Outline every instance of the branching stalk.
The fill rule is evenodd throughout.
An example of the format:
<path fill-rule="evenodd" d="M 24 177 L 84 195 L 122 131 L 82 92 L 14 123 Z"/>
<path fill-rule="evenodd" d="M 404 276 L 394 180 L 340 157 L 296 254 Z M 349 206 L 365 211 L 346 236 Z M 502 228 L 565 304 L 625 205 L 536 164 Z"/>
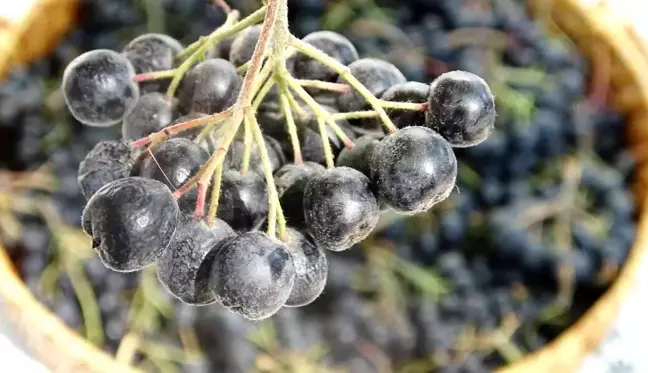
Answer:
<path fill-rule="evenodd" d="M 291 140 L 291 144 L 293 149 L 294 159 L 294 164 L 301 164 L 303 161 L 301 152 L 301 148 L 299 140 L 297 131 L 297 127 L 294 120 L 290 106 L 289 100 L 286 93 L 287 91 L 285 84 L 282 84 L 281 89 L 281 94 L 280 98 L 281 106 L 285 116 L 286 120 L 287 129 Z"/>
<path fill-rule="evenodd" d="M 223 166 L 221 163 L 216 169 L 214 176 L 213 186 L 212 193 L 208 215 L 207 221 L 210 226 L 215 224 L 218 207 L 221 191 Z"/>

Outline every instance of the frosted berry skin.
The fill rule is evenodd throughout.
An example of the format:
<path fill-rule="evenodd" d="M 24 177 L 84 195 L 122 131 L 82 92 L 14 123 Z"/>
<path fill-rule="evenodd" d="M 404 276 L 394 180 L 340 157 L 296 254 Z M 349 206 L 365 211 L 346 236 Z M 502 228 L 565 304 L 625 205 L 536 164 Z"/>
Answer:
<path fill-rule="evenodd" d="M 82 225 L 84 232 L 91 236 L 93 247 L 106 267 L 119 272 L 130 272 L 139 270 L 153 263 L 169 246 L 178 224 L 178 207 L 169 189 L 163 184 L 155 180 L 136 177 L 128 177 L 111 182 L 103 187 L 93 195 L 84 209 L 82 217 Z"/>
<path fill-rule="evenodd" d="M 208 160 L 209 156 L 207 152 L 192 141 L 182 138 L 173 138 L 165 141 L 161 144 L 153 149 L 152 154 L 144 158 L 139 168 L 139 176 L 154 179 L 164 183 L 171 189 L 174 190 L 182 186 L 186 181 L 197 173 L 202 165 Z"/>
<path fill-rule="evenodd" d="M 485 140 L 494 128 L 496 116 L 494 97 L 487 83 L 477 75 L 463 71 L 452 71 L 443 74 L 431 83 L 428 101 L 429 109 L 428 109 L 426 126 L 438 132 L 455 147 L 468 147 L 476 145 Z"/>
<path fill-rule="evenodd" d="M 295 229 L 288 228 L 284 237 L 284 242 L 293 259 L 296 274 L 294 284 L 289 298 L 286 302 L 285 306 L 290 307 L 299 307 L 307 305 L 311 303 L 321 294 L 325 287 L 328 273 L 328 262 L 323 249 L 319 247 L 312 242 L 305 236 Z"/>
<path fill-rule="evenodd" d="M 408 82 L 396 85 L 390 88 L 382 94 L 381 99 L 394 102 L 426 103 L 428 99 L 430 90 L 430 85 L 418 82 Z M 425 126 L 426 120 L 426 111 L 386 109 L 387 113 L 392 121 L 398 128 L 402 128 L 410 126 Z"/>
<path fill-rule="evenodd" d="M 290 296 L 295 279 L 295 269 L 292 257 L 284 244 L 260 231 L 252 231 L 240 235 L 226 242 L 216 254 L 212 268 L 210 280 L 210 284 L 217 301 L 234 312 L 252 320 L 261 320 L 269 317 L 276 313 L 286 302 Z"/>
<path fill-rule="evenodd" d="M 101 49 L 87 52 L 75 58 L 65 69 L 62 80 L 62 90 L 68 107 L 72 115 L 80 122 L 88 126 L 101 127 L 111 126 L 122 120 L 134 107 L 139 97 L 139 87 L 132 81 L 135 71 L 131 63 L 122 55 L 114 51 Z"/>
<path fill-rule="evenodd" d="M 393 86 L 406 82 L 406 78 L 398 68 L 389 62 L 382 60 L 370 58 L 364 58 L 351 63 L 348 67 L 350 72 L 354 76 L 375 96 L 380 97 L 385 91 Z M 339 95 L 337 99 L 337 105 L 341 112 L 350 112 L 363 110 L 367 104 L 365 100 L 356 90 L 353 89 L 348 92 Z M 343 84 L 348 84 L 342 77 L 338 77 L 337 82 Z"/>
<path fill-rule="evenodd" d="M 234 66 L 238 67 L 244 64 L 252 58 L 255 48 L 260 36 L 262 28 L 262 25 L 255 25 L 247 28 L 238 34 L 232 42 L 230 49 L 229 59 Z"/>
<path fill-rule="evenodd" d="M 175 67 L 175 56 L 184 49 L 183 45 L 175 39 L 167 35 L 156 33 L 147 33 L 137 37 L 127 44 L 122 53 L 132 64 L 136 73 L 146 73 L 159 71 L 170 70 Z M 170 79 L 166 79 L 140 83 L 141 92 L 151 92 L 166 89 Z"/>
<path fill-rule="evenodd" d="M 330 31 L 316 31 L 305 36 L 302 40 L 310 44 L 339 62 L 344 65 L 348 65 L 359 59 L 358 52 L 352 43 L 345 37 L 338 33 Z M 310 79 L 334 82 L 338 76 L 336 72 L 326 65 L 303 54 L 295 54 L 293 69 L 295 77 L 301 79 Z"/>
<path fill-rule="evenodd" d="M 217 216 L 225 221 L 234 229 L 238 231 L 247 231 L 252 229 L 259 224 L 267 217 L 268 209 L 268 201 L 266 185 L 262 176 L 254 172 L 248 172 L 244 174 L 236 170 L 225 170 L 222 175 L 221 190 L 218 209 Z"/>
<path fill-rule="evenodd" d="M 359 171 L 369 178 L 371 177 L 370 166 L 370 161 L 375 147 L 380 141 L 380 137 L 376 135 L 364 135 L 353 141 L 355 145 L 352 149 L 346 148 L 342 149 L 336 161 L 336 165 L 349 167 Z"/>
<path fill-rule="evenodd" d="M 200 63 L 191 69 L 185 76 L 182 81 L 178 90 L 178 110 L 184 114 L 195 112 L 211 114 L 220 112 L 231 106 L 235 101 L 241 86 L 241 79 L 237 74 L 235 67 L 229 61 L 222 59 L 209 59 Z"/>
<path fill-rule="evenodd" d="M 340 251 L 345 250 L 367 237 L 376 226 L 379 216 L 379 207 L 368 178 L 359 171 L 346 167 L 338 167 L 333 169 L 329 169 L 311 179 L 306 188 L 304 196 L 304 213 L 305 221 L 311 235 L 318 245 L 333 251 Z"/>
<path fill-rule="evenodd" d="M 370 164 L 372 177 L 379 199 L 398 212 L 409 215 L 425 211 L 437 203 L 447 198 L 454 188 L 457 175 L 457 161 L 453 150 L 449 143 L 437 133 L 428 128 L 415 126 L 402 129 L 384 138 L 374 149 Z"/>
<path fill-rule="evenodd" d="M 131 147 L 127 144 L 123 142 L 113 141 L 103 141 L 96 144 L 94 148 L 89 152 L 79 166 L 77 179 L 82 193 L 87 200 L 105 185 L 113 181 L 130 176 L 131 170 L 134 163 L 134 157 Z"/>
<path fill-rule="evenodd" d="M 162 94 L 157 92 L 151 92 L 141 96 L 133 109 L 124 119 L 122 125 L 122 136 L 124 140 L 131 141 L 139 139 L 161 130 L 170 124 L 173 118 L 173 111 L 172 107 Z"/>
<path fill-rule="evenodd" d="M 202 220 L 195 220 L 191 218 L 184 218 L 180 223 L 169 246 L 157 260 L 156 272 L 159 280 L 171 294 L 187 304 L 198 305 L 207 305 L 216 301 L 209 286 L 209 279 L 216 252 L 220 249 L 223 243 L 235 236 L 235 232 L 223 221 L 217 218 L 213 225 L 209 226 Z"/>
<path fill-rule="evenodd" d="M 288 225 L 298 228 L 305 228 L 303 204 L 304 194 L 307 185 L 311 178 L 325 171 L 325 167 L 317 163 L 311 162 L 305 162 L 301 164 L 288 164 L 279 169 L 274 175 L 275 185 L 280 198 L 280 202 Z"/>

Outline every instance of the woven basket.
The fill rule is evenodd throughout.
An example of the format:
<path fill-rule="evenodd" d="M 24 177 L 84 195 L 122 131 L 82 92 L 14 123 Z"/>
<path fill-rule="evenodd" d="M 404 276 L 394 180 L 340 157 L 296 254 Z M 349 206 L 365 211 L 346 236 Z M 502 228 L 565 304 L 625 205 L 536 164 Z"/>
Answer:
<path fill-rule="evenodd" d="M 648 51 L 624 20 L 617 19 L 604 3 L 584 6 L 581 0 L 532 0 L 537 17 L 542 18 L 550 15 L 553 23 L 572 37 L 586 53 L 592 55 L 603 50 L 612 58 L 612 97 L 617 108 L 628 115 L 631 146 L 641 165 L 639 170 L 634 191 L 643 211 L 640 219 L 636 241 L 627 262 L 615 284 L 578 322 L 549 345 L 510 366 L 500 369 L 499 373 L 563 373 L 576 372 L 586 356 L 599 346 L 617 315 L 620 304 L 635 282 L 640 263 L 644 258 L 648 245 L 648 215 L 643 210 L 648 189 L 648 168 L 644 162 L 648 160 L 648 150 L 641 150 L 648 139 Z M 0 247 L 0 304 L 2 311 L 37 358 L 55 372 L 136 372 L 136 370 L 119 363 L 106 353 L 94 347 L 60 321 L 47 309 L 36 300 L 22 282 L 6 253 Z M 69 25 L 74 16 L 64 11 L 75 0 L 41 0 L 40 9 L 48 9 L 46 17 L 32 14 L 24 20 L 28 24 L 6 29 L 0 22 L 0 51 L 7 45 L 13 45 L 12 50 L 21 50 L 20 56 L 7 57 L 5 53 L 0 53 L 0 78 L 6 69 L 8 61 L 28 61 L 46 52 L 56 39 Z M 12 36 L 13 42 L 6 42 L 7 36 Z"/>

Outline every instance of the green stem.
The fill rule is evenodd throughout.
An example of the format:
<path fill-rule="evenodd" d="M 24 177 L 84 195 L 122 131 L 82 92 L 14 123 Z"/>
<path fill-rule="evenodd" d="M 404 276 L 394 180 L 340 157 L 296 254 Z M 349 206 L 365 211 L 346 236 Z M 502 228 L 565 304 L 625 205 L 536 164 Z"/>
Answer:
<path fill-rule="evenodd" d="M 256 111 L 261 104 L 276 82 L 274 78 L 271 77 L 270 79 L 266 81 L 259 91 L 253 103 L 253 107 L 254 107 Z"/>
<path fill-rule="evenodd" d="M 83 273 L 78 264 L 70 261 L 66 259 L 65 264 L 70 281 L 79 302 L 84 322 L 86 338 L 94 345 L 101 347 L 104 342 L 104 335 L 101 317 L 100 309 L 97 302 L 95 294 L 90 283 Z"/>
<path fill-rule="evenodd" d="M 379 100 L 380 105 L 384 108 L 403 110 L 414 111 L 426 111 L 428 106 L 427 103 L 422 103 L 400 102 L 395 102 L 384 100 Z"/>
<path fill-rule="evenodd" d="M 241 172 L 243 174 L 247 173 L 249 169 L 251 154 L 252 141 L 252 137 L 249 120 L 248 121 L 246 117 L 244 120 L 244 151 L 242 159 Z"/>
<path fill-rule="evenodd" d="M 323 63 L 338 73 L 340 77 L 352 86 L 372 107 L 378 114 L 383 124 L 389 133 L 397 132 L 397 128 L 393 123 L 381 105 L 380 100 L 373 95 L 358 79 L 353 76 L 347 66 L 346 66 L 307 43 L 291 35 L 291 45 L 301 52 L 314 59 Z"/>
<path fill-rule="evenodd" d="M 354 146 L 353 142 L 348 137 L 331 117 L 331 114 L 328 112 L 308 94 L 304 88 L 297 84 L 295 80 L 284 70 L 282 77 L 293 91 L 295 91 L 298 95 L 314 113 L 319 122 L 321 120 L 327 124 L 342 141 L 346 147 L 351 148 Z M 327 132 L 323 132 L 322 136 L 328 141 L 328 137 Z"/>
<path fill-rule="evenodd" d="M 294 120 L 287 95 L 286 94 L 287 89 L 282 81 L 280 87 L 281 93 L 280 100 L 281 104 L 286 120 L 287 129 L 290 137 L 294 155 L 294 164 L 301 164 L 303 161 L 301 152 L 301 148 L 299 140 L 297 131 L 297 127 Z"/>
<path fill-rule="evenodd" d="M 322 90 L 337 92 L 344 93 L 349 92 L 351 88 L 345 84 L 335 83 L 317 80 L 311 80 L 297 79 L 297 83 L 303 87 L 307 87 L 314 88 Z"/>
<path fill-rule="evenodd" d="M 327 131 L 325 125 L 324 121 L 321 117 L 317 117 L 318 127 L 323 144 L 324 148 L 326 164 L 327 164 L 327 168 L 331 169 L 335 167 L 334 158 Z"/>
<path fill-rule="evenodd" d="M 268 201 L 269 205 L 268 222 L 268 228 L 267 232 L 270 237 L 276 237 L 276 224 L 279 200 L 275 184 L 270 161 L 261 130 L 255 116 L 254 112 L 250 107 L 245 114 L 250 122 L 251 126 L 250 126 L 254 136 L 262 163 L 268 190 Z"/>
<path fill-rule="evenodd" d="M 335 120 L 362 119 L 369 118 L 375 118 L 379 116 L 378 112 L 374 111 L 360 111 L 356 112 L 339 113 L 331 114 L 332 119 Z"/>
<path fill-rule="evenodd" d="M 222 177 L 223 165 L 221 164 L 216 168 L 212 189 L 212 197 L 210 201 L 210 206 L 207 220 L 209 225 L 215 224 L 216 217 L 221 191 Z"/>
<path fill-rule="evenodd" d="M 176 90 L 185 74 L 210 48 L 223 39 L 235 34 L 261 21 L 265 15 L 266 7 L 264 7 L 242 20 L 234 24 L 235 20 L 238 16 L 238 12 L 234 11 L 229 14 L 225 24 L 209 36 L 202 45 L 201 45 L 176 69 L 176 73 L 167 91 L 167 97 L 174 97 Z"/>

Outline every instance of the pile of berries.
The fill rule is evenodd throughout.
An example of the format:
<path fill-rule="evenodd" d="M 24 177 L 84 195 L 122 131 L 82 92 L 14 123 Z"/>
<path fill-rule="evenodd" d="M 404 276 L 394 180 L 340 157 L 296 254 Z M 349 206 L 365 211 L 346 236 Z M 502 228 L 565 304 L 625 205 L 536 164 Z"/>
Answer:
<path fill-rule="evenodd" d="M 382 208 L 408 215 L 424 212 L 448 197 L 456 185 L 457 161 L 452 147 L 471 147 L 484 141 L 495 126 L 495 100 L 485 80 L 461 70 L 446 73 L 429 84 L 408 81 L 395 66 L 383 60 L 359 57 L 355 47 L 342 35 L 327 31 L 313 32 L 302 41 L 328 54 L 360 83 L 358 90 L 346 84 L 349 77 L 339 75 L 332 65 L 301 52 L 279 62 L 270 57 L 266 64 L 290 64 L 289 73 L 327 104 L 320 104 L 302 88 L 293 89 L 303 100 L 298 102 L 281 83 L 282 93 L 251 93 L 260 101 L 258 118 L 239 127 L 226 121 L 214 128 L 214 119 L 234 111 L 244 83 L 236 69 L 251 64 L 263 28 L 251 25 L 237 34 L 226 26 L 216 32 L 231 32 L 230 44 L 197 45 L 199 50 L 178 65 L 178 57 L 185 53 L 179 42 L 164 34 L 144 34 L 130 41 L 121 53 L 109 50 L 91 50 L 74 59 L 65 70 L 61 87 L 69 110 L 76 119 L 91 127 L 107 127 L 121 122 L 122 140 L 98 142 L 79 166 L 78 180 L 87 202 L 81 223 L 103 263 L 114 271 L 135 272 L 156 262 L 159 281 L 175 296 L 187 303 L 201 305 L 217 302 L 246 317 L 256 320 L 267 318 L 284 306 L 294 307 L 309 304 L 321 294 L 327 278 L 327 262 L 323 250 L 343 251 L 366 238 L 376 228 Z M 381 98 L 388 109 L 387 134 L 381 132 L 380 112 L 372 112 L 368 97 Z M 214 187 L 208 193 L 199 172 L 216 164 Z M 206 195 L 211 194 L 210 216 L 203 221 Z M 194 55 L 202 53 L 202 62 L 193 64 Z M 257 140 L 255 148 L 250 145 L 250 131 Z M 279 221 L 279 239 L 275 237 L 275 219 Z M 326 114 L 331 132 L 323 126 Z M 267 127 L 272 137 L 260 135 Z M 268 235 L 259 229 L 266 224 Z"/>

